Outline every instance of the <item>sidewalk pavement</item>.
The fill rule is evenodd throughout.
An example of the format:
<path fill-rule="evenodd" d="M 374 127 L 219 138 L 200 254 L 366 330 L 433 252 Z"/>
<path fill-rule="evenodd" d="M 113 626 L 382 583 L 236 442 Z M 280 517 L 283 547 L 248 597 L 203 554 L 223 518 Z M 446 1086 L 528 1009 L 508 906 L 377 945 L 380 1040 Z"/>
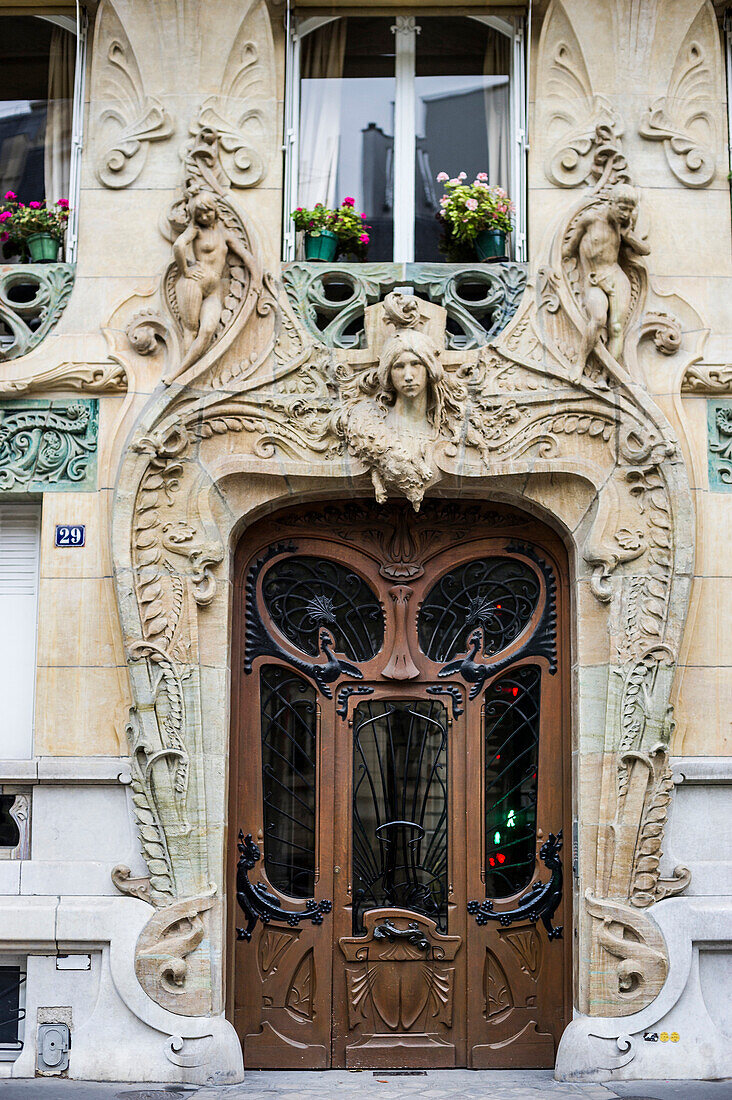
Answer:
<path fill-rule="evenodd" d="M 482 1071 L 445 1070 L 428 1072 L 348 1071 L 308 1072 L 249 1071 L 243 1083 L 229 1086 L 208 1086 L 81 1082 L 50 1078 L 16 1080 L 0 1079 L 0 1100 L 337 1100 L 459 1100 L 619 1100 L 732 1100 L 732 1081 L 656 1081 L 615 1083 L 611 1085 L 562 1083 L 554 1081 L 550 1070 Z"/>

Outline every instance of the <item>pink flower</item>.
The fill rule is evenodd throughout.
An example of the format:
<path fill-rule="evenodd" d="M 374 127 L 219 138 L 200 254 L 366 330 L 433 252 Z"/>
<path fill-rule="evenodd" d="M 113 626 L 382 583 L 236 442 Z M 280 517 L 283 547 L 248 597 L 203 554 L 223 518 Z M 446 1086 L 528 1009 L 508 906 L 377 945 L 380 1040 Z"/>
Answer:
<path fill-rule="evenodd" d="M 2 231 L 0 234 L 0 243 L 4 243 L 8 241 L 11 235 L 6 231 Z"/>
<path fill-rule="evenodd" d="M 445 195 L 444 194 L 440 200 L 440 206 L 444 208 L 448 205 L 449 201 L 449 197 Z"/>
<path fill-rule="evenodd" d="M 363 244 L 368 244 L 370 239 L 367 233 L 363 233 L 359 235 L 359 242 Z"/>
<path fill-rule="evenodd" d="M 496 208 L 498 213 L 505 214 L 507 211 L 507 206 L 504 204 L 498 204 Z"/>
<path fill-rule="evenodd" d="M 458 178 L 459 180 L 463 180 L 467 178 L 467 176 L 465 172 L 460 172 Z"/>
<path fill-rule="evenodd" d="M 348 196 L 343 199 L 342 206 L 351 207 L 355 206 L 355 198 Z"/>
<path fill-rule="evenodd" d="M 473 199 L 474 198 L 470 198 L 466 200 L 466 208 L 471 211 L 475 211 L 478 206 L 477 200 Z"/>
<path fill-rule="evenodd" d="M 507 193 L 503 188 L 497 187 L 495 190 L 497 195 L 503 198 L 507 198 Z"/>
<path fill-rule="evenodd" d="M 58 199 L 56 205 L 63 209 L 68 209 L 69 205 L 68 200 L 64 199 Z"/>
<path fill-rule="evenodd" d="M 476 179 L 480 181 L 487 181 L 488 177 L 486 173 L 482 172 L 477 174 Z"/>
<path fill-rule="evenodd" d="M 41 207 L 41 203 L 36 201 L 33 201 L 29 203 L 29 207 L 32 209 L 40 209 Z"/>
<path fill-rule="evenodd" d="M 459 178 L 453 178 L 448 181 L 450 185 L 455 186 L 459 185 L 460 181 Z"/>
<path fill-rule="evenodd" d="M 5 194 L 4 198 L 7 200 L 15 200 L 17 199 L 17 195 L 13 192 L 9 190 Z"/>
<path fill-rule="evenodd" d="M 444 172 L 440 172 L 436 178 L 437 182 L 441 182 L 442 183 L 446 182 L 449 178 L 448 174 Z"/>
<path fill-rule="evenodd" d="M 0 222 L 4 222 L 12 218 L 12 213 L 8 211 L 3 211 L 5 212 L 0 213 Z"/>
<path fill-rule="evenodd" d="M 489 185 L 482 181 L 476 180 L 473 186 L 482 190 L 490 190 Z"/>

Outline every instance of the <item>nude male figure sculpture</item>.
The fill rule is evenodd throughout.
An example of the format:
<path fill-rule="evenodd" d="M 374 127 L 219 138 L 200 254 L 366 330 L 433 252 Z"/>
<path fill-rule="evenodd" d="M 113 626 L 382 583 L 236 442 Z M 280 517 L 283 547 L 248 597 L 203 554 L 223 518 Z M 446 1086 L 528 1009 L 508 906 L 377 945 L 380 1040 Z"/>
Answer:
<path fill-rule="evenodd" d="M 595 348 L 602 332 L 607 331 L 607 351 L 618 361 L 622 356 L 625 328 L 630 311 L 631 283 L 621 263 L 624 250 L 640 256 L 648 255 L 650 250 L 646 242 L 635 234 L 638 206 L 638 196 L 634 188 L 623 183 L 613 187 L 605 200 L 589 207 L 578 219 L 564 243 L 562 251 L 563 260 L 577 258 L 581 281 L 582 301 L 589 317 L 572 381 L 580 380 L 591 351 Z"/>

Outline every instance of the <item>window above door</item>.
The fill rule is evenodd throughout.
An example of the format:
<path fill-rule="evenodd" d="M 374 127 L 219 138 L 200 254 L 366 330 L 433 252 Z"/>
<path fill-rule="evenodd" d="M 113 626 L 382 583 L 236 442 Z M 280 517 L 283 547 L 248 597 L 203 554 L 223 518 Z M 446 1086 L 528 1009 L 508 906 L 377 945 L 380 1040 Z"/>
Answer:
<path fill-rule="evenodd" d="M 515 16 L 489 15 L 452 17 L 399 15 L 368 17 L 350 16 L 293 17 L 288 50 L 284 259 L 296 259 L 296 233 L 287 215 L 298 206 L 312 209 L 318 202 L 333 208 L 350 196 L 370 227 L 369 262 L 444 262 L 447 258 L 440 248 L 441 228 L 438 216 L 443 189 L 436 177 L 443 172 L 452 178 L 464 171 L 469 182 L 485 172 L 489 184 L 504 188 L 517 204 L 511 258 L 523 260 L 526 254 L 525 165 L 525 79 L 523 19 Z"/>

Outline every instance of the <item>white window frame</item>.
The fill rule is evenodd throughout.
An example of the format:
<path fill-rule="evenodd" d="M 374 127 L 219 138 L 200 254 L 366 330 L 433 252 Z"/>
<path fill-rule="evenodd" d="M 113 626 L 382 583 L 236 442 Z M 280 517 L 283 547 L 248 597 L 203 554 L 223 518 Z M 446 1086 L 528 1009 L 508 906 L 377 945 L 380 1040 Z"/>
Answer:
<path fill-rule="evenodd" d="M 46 15 L 29 10 L 28 15 L 54 24 L 74 35 L 76 39 L 75 71 L 73 95 L 69 193 L 68 198 L 71 211 L 67 226 L 65 240 L 64 259 L 68 264 L 76 261 L 78 238 L 78 209 L 80 190 L 81 168 L 81 156 L 83 145 L 83 138 L 88 30 L 88 15 L 80 0 L 76 0 L 76 17 L 61 15 Z"/>
<path fill-rule="evenodd" d="M 397 14 L 392 28 L 396 41 L 395 84 L 394 185 L 394 263 L 414 262 L 415 166 L 415 73 L 416 41 L 421 17 Z M 513 237 L 514 259 L 522 261 L 527 259 L 527 172 L 527 104 L 524 18 L 519 16 L 472 15 L 468 16 L 510 38 L 510 124 L 512 146 L 509 169 L 509 191 L 516 205 L 515 226 Z M 307 35 L 342 16 L 317 16 L 298 18 L 292 14 L 288 3 L 286 18 L 287 53 L 286 60 L 284 145 L 285 163 L 283 197 L 283 260 L 292 262 L 296 254 L 296 232 L 289 213 L 297 206 L 298 191 L 301 45 Z"/>

